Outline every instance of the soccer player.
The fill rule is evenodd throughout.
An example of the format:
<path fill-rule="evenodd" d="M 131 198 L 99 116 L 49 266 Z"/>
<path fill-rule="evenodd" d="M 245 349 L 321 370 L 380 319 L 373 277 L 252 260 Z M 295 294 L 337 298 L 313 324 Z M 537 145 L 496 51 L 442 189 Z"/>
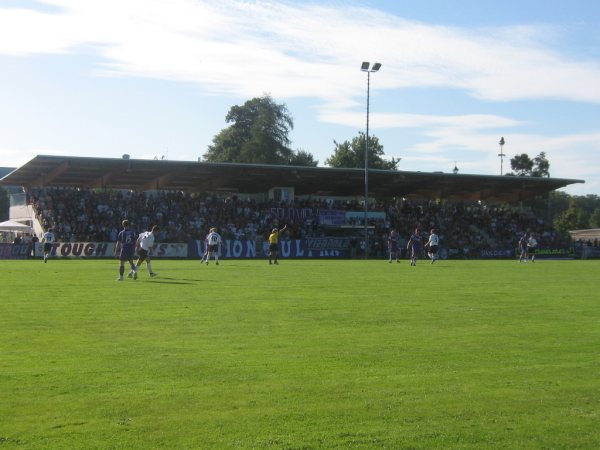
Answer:
<path fill-rule="evenodd" d="M 51 250 L 52 250 L 52 245 L 56 239 L 52 228 L 51 227 L 43 234 L 41 242 L 43 243 L 43 251 L 44 255 L 43 257 L 44 263 L 47 263 L 47 259 L 49 258 Z"/>
<path fill-rule="evenodd" d="M 120 263 L 119 270 L 119 277 L 116 281 L 123 281 L 124 269 L 124 264 L 126 260 L 130 263 L 131 271 L 135 272 L 135 266 L 133 260 L 136 242 L 136 235 L 135 231 L 129 228 L 129 221 L 126 219 L 122 221 L 123 229 L 118 233 L 115 249 L 115 256 L 118 255 Z"/>
<path fill-rule="evenodd" d="M 524 233 L 520 239 L 518 243 L 518 247 L 520 252 L 519 262 L 525 262 L 526 264 L 528 257 L 528 233 Z"/>
<path fill-rule="evenodd" d="M 436 229 L 431 229 L 430 234 L 428 241 L 425 245 L 425 248 L 428 248 L 428 255 L 431 260 L 431 265 L 438 259 L 439 237 Z"/>
<path fill-rule="evenodd" d="M 212 227 L 206 239 L 208 243 L 208 253 L 206 259 L 206 264 L 208 266 L 211 255 L 213 255 L 215 260 L 215 264 L 219 266 L 219 256 L 218 252 L 219 248 L 222 242 L 222 238 L 217 232 L 217 228 Z"/>
<path fill-rule="evenodd" d="M 282 229 L 273 228 L 271 233 L 268 238 L 269 244 L 269 264 L 278 264 L 279 246 L 279 233 L 283 232 L 287 227 L 287 223 Z"/>
<path fill-rule="evenodd" d="M 204 263 L 208 261 L 209 247 L 209 242 L 208 237 L 210 233 L 208 234 L 207 234 L 204 241 L 205 249 L 204 254 L 202 255 L 200 263 Z"/>
<path fill-rule="evenodd" d="M 389 263 L 391 263 L 394 258 L 398 264 L 400 261 L 400 250 L 398 244 L 399 244 L 398 239 L 398 235 L 396 230 L 391 230 L 390 235 L 389 233 L 388 237 Z"/>
<path fill-rule="evenodd" d="M 420 235 L 420 231 L 418 227 L 417 227 L 414 232 L 411 236 L 407 244 L 407 249 L 411 258 L 411 266 L 416 266 L 416 262 L 418 257 L 418 254 L 421 249 L 422 240 Z"/>
<path fill-rule="evenodd" d="M 159 229 L 158 225 L 154 225 L 150 231 L 145 231 L 138 236 L 136 243 L 136 248 L 139 256 L 134 268 L 130 274 L 135 279 L 137 279 L 137 270 L 145 260 L 150 277 L 158 276 L 153 270 L 152 271 L 150 253 L 155 245 L 155 237 L 158 233 Z"/>
<path fill-rule="evenodd" d="M 535 262 L 535 256 L 536 250 L 538 243 L 536 239 L 532 233 L 527 241 L 528 253 L 531 257 L 531 262 Z"/>

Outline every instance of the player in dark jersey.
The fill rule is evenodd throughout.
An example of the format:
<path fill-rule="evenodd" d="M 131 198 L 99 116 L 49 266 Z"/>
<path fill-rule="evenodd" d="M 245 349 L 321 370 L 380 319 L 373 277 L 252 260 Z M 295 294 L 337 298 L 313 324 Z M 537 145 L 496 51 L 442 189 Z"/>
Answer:
<path fill-rule="evenodd" d="M 133 262 L 137 237 L 135 231 L 129 228 L 129 222 L 126 218 L 122 223 L 123 228 L 118 235 L 115 247 L 115 256 L 118 255 L 120 263 L 119 270 L 119 277 L 116 281 L 123 281 L 124 277 L 124 267 L 125 261 L 129 262 L 132 272 L 136 272 L 136 267 Z"/>
<path fill-rule="evenodd" d="M 398 264 L 400 261 L 400 252 L 397 232 L 395 230 L 391 230 L 390 234 L 388 235 L 388 239 L 389 263 L 391 263 L 394 258 Z"/>
<path fill-rule="evenodd" d="M 407 244 L 407 249 L 409 253 L 411 260 L 411 266 L 416 266 L 416 262 L 418 257 L 419 252 L 421 251 L 422 239 L 420 235 L 420 231 L 417 227 L 414 232 L 411 236 Z"/>
<path fill-rule="evenodd" d="M 518 243 L 519 252 L 520 252 L 519 262 L 527 262 L 528 256 L 528 237 L 529 239 L 528 233 L 524 233 L 520 239 Z"/>

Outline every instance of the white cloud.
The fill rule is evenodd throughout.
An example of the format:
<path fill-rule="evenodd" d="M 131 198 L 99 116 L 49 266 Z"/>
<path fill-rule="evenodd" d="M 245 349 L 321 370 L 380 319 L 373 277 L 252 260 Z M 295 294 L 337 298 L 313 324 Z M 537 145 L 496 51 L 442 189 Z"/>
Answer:
<path fill-rule="evenodd" d="M 377 129 L 404 128 L 448 128 L 456 130 L 474 130 L 481 129 L 513 127 L 521 125 L 521 122 L 510 118 L 492 115 L 479 114 L 457 115 L 450 115 L 446 116 L 438 115 L 412 114 L 402 114 L 370 113 L 370 120 L 377 125 Z M 321 113 L 319 117 L 321 121 L 331 123 L 340 124 L 353 127 L 363 127 L 365 120 L 365 114 L 342 110 L 324 109 Z"/>
<path fill-rule="evenodd" d="M 463 89 L 477 97 L 490 100 L 510 100 L 532 98 L 557 98 L 600 103 L 600 63 L 596 61 L 577 61 L 544 47 L 546 29 L 530 27 L 472 30 L 426 25 L 369 9 L 264 1 L 209 1 L 171 0 L 166 7 L 162 0 L 46 0 L 59 9 L 55 12 L 40 12 L 23 9 L 0 9 L 0 53 L 19 55 L 75 51 L 78 46 L 95 46 L 105 59 L 107 69 L 119 74 L 198 82 L 208 91 L 249 96 L 270 92 L 278 98 L 307 97 L 320 98 L 325 103 L 344 104 L 359 92 L 365 82 L 356 69 L 358 55 L 367 55 L 386 64 L 378 77 L 377 89 L 396 89 L 406 87 L 449 87 Z"/>

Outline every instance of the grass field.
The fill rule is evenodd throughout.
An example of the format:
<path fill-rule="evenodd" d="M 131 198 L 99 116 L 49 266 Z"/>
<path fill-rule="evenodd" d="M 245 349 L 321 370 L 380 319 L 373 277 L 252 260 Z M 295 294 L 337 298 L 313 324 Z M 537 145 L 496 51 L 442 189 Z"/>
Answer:
<path fill-rule="evenodd" d="M 541 261 L 525 264 L 512 261 L 441 261 L 433 265 L 420 261 L 417 267 L 380 261 L 283 261 L 276 267 L 262 261 L 222 261 L 220 266 L 200 266 L 199 261 L 154 261 L 159 277 L 151 279 L 143 268 L 137 281 L 116 282 L 118 263 L 113 260 L 77 261 L 0 261 L 0 449 L 335 449 L 348 448 L 429 449 L 433 448 L 600 449 L 600 261 Z"/>

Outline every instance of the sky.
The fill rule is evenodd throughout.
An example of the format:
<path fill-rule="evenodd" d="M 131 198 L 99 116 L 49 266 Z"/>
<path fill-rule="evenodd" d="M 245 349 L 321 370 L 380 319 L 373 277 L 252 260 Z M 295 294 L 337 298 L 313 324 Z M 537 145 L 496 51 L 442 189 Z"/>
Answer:
<path fill-rule="evenodd" d="M 0 167 L 18 167 L 37 155 L 117 157 L 198 161 L 220 131 L 230 125 L 224 120 L 231 107 L 267 94 L 278 104 L 285 104 L 294 121 L 291 149 L 309 151 L 322 167 L 338 143 L 350 140 L 366 129 L 369 92 L 369 134 L 378 137 L 387 158 L 401 158 L 398 170 L 449 173 L 456 166 L 461 174 L 499 175 L 510 171 L 510 158 L 525 152 L 532 158 L 545 151 L 552 177 L 585 180 L 562 190 L 572 195 L 600 195 L 600 61 L 600 2 L 585 0 L 381 0 L 263 1 L 233 0 L 0 0 Z M 382 63 L 380 71 L 369 74 L 360 70 L 363 61 Z"/>

